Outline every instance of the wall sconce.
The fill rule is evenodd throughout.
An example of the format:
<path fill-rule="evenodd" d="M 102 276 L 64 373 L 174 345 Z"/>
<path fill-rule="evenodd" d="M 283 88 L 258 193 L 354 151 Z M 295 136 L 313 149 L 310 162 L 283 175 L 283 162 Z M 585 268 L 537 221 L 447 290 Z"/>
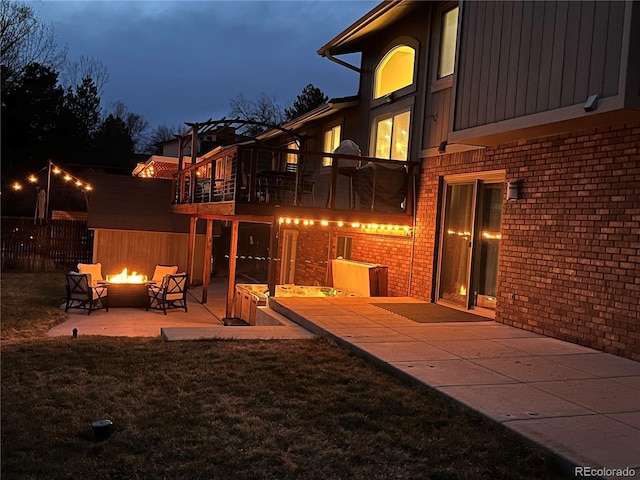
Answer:
<path fill-rule="evenodd" d="M 520 189 L 520 182 L 518 181 L 514 181 L 512 182 L 508 182 L 507 187 L 507 200 L 510 201 L 514 201 L 519 199 Z"/>
<path fill-rule="evenodd" d="M 441 153 L 441 154 L 446 152 L 446 148 L 448 143 L 446 140 L 441 142 L 438 148 L 438 152 Z"/>
<path fill-rule="evenodd" d="M 597 109 L 597 104 L 598 94 L 594 94 L 594 95 L 589 96 L 585 103 L 583 107 L 585 111 L 585 112 L 594 111 Z"/>

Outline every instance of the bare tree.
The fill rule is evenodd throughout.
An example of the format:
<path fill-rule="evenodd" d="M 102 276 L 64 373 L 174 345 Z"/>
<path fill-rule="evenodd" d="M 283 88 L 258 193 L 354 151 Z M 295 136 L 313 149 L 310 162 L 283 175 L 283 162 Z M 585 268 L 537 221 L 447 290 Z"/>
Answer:
<path fill-rule="evenodd" d="M 249 120 L 258 122 L 264 125 L 248 125 L 243 129 L 242 133 L 250 136 L 255 136 L 267 130 L 271 126 L 277 126 L 283 123 L 285 119 L 284 111 L 274 98 L 262 93 L 254 100 L 247 99 L 242 93 L 230 100 L 231 109 L 230 116 L 245 120 Z"/>
<path fill-rule="evenodd" d="M 58 71 L 66 59 L 67 48 L 60 49 L 55 42 L 55 33 L 52 25 L 42 23 L 36 16 L 34 10 L 30 5 L 8 0 L 0 0 L 0 40 L 1 64 L 9 75 L 17 76 L 21 75 L 25 68 L 30 64 L 37 63 Z"/>
<path fill-rule="evenodd" d="M 148 137 L 148 141 L 143 153 L 154 154 L 158 152 L 158 144 L 167 141 L 174 140 L 176 135 L 179 135 L 184 129 L 177 126 L 170 126 L 166 124 L 161 124 L 153 130 Z"/>
<path fill-rule="evenodd" d="M 92 79 L 96 87 L 99 95 L 104 86 L 109 80 L 109 76 L 107 68 L 102 62 L 92 57 L 81 55 L 77 61 L 68 62 L 65 67 L 62 73 L 62 85 L 69 87 L 73 87 L 80 84 L 84 79 L 88 77 Z"/>

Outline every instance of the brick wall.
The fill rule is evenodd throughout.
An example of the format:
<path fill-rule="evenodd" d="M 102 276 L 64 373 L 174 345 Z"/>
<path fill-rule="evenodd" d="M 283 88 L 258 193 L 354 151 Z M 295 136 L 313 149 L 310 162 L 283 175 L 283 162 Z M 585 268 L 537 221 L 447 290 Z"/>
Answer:
<path fill-rule="evenodd" d="M 352 237 L 352 260 L 379 264 L 388 266 L 388 284 L 389 296 L 408 296 L 410 274 L 411 244 L 411 238 L 369 234 L 363 234 L 357 229 L 346 227 L 325 227 L 321 229 L 316 226 L 310 228 L 299 228 L 298 246 L 295 276 L 295 283 L 301 285 L 326 285 L 327 262 L 329 258 L 336 258 L 337 235 Z"/>
<path fill-rule="evenodd" d="M 488 161 L 497 159 L 505 164 L 508 178 L 522 181 L 522 200 L 506 203 L 504 208 L 500 273 L 501 281 L 497 314 L 499 321 L 554 337 L 640 360 L 640 152 L 640 124 L 615 126 L 538 139 L 487 151 Z M 510 293 L 515 293 L 515 299 L 508 298 Z"/>
<path fill-rule="evenodd" d="M 352 260 L 373 263 L 388 266 L 388 296 L 410 296 L 409 287 L 411 269 L 411 239 L 407 237 L 399 237 L 369 234 L 355 234 L 353 236 Z"/>
<path fill-rule="evenodd" d="M 313 227 L 303 228 L 299 229 L 298 243 L 294 283 L 298 285 L 326 285 L 326 281 L 327 263 L 329 256 L 330 235 L 328 231 L 319 229 L 315 226 Z"/>
<path fill-rule="evenodd" d="M 432 298 L 438 205 L 438 184 L 440 177 L 446 175 L 504 169 L 507 180 L 521 181 L 521 199 L 504 203 L 496 320 L 511 325 L 623 356 L 640 360 L 640 153 L 640 122 L 528 140 L 479 151 L 445 155 L 425 160 L 421 174 L 412 285 L 412 295 L 425 299 Z"/>

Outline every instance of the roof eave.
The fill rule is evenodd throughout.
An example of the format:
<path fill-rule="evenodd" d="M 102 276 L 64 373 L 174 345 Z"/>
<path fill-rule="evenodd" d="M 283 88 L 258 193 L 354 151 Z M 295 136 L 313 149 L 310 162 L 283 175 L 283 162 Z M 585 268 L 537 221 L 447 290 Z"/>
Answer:
<path fill-rule="evenodd" d="M 355 53 L 360 50 L 350 42 L 364 29 L 378 19 L 397 6 L 405 0 L 391 0 L 384 1 L 378 5 L 340 33 L 316 52 L 323 57 L 333 54 L 342 54 Z"/>
<path fill-rule="evenodd" d="M 325 104 L 305 114 L 282 125 L 282 129 L 295 130 L 303 126 L 310 121 L 316 120 L 348 107 L 354 106 L 358 104 L 358 96 L 351 96 L 349 97 L 344 97 L 331 99 Z M 272 129 L 257 136 L 256 139 L 262 141 L 270 139 L 282 134 L 281 130 Z"/>

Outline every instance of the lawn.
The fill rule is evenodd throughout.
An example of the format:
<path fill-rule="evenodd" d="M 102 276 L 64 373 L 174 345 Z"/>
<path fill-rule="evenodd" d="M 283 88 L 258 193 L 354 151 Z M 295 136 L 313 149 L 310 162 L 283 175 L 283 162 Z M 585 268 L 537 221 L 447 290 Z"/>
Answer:
<path fill-rule="evenodd" d="M 108 478 L 229 479 L 546 479 L 565 478 L 547 454 L 421 387 L 409 386 L 326 339 L 286 341 L 237 341 L 221 340 L 166 343 L 160 339 L 134 339 L 101 337 L 45 338 L 45 330 L 65 317 L 55 310 L 65 293 L 59 291 L 60 275 L 2 274 L 2 397 L 1 402 L 2 464 L 1 474 L 4 479 Z M 111 435 L 104 441 L 93 440 L 90 422 L 107 418 L 114 422 Z"/>

